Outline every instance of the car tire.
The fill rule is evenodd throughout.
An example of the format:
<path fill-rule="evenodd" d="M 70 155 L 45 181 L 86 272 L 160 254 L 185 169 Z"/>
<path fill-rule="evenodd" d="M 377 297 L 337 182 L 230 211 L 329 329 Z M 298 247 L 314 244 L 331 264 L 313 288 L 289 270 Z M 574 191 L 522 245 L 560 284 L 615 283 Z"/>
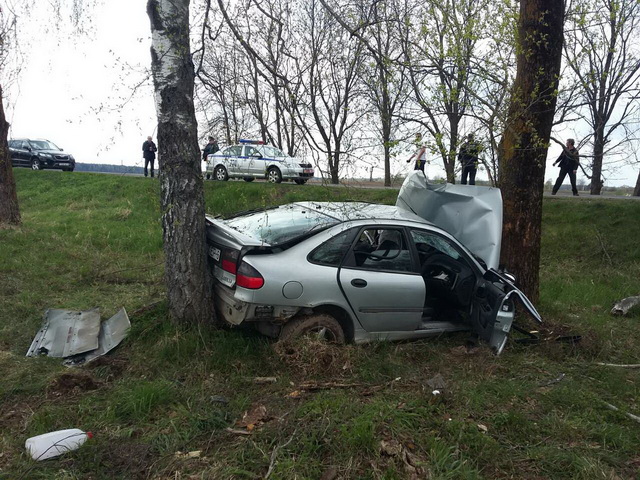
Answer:
<path fill-rule="evenodd" d="M 215 168 L 214 173 L 214 179 L 220 181 L 227 181 L 229 178 L 228 173 L 225 167 L 223 166 L 219 166 Z"/>
<path fill-rule="evenodd" d="M 267 172 L 267 180 L 271 183 L 281 183 L 282 181 L 282 175 L 280 171 L 277 167 L 270 167 Z"/>
<path fill-rule="evenodd" d="M 42 168 L 40 162 L 37 158 L 33 158 L 31 161 L 31 169 L 34 170 L 41 170 Z"/>
<path fill-rule="evenodd" d="M 300 179 L 296 179 L 294 180 L 296 184 L 300 185 L 304 185 L 307 181 L 308 180 Z"/>
<path fill-rule="evenodd" d="M 253 177 L 245 177 L 243 178 L 245 182 L 252 182 L 256 179 Z"/>
<path fill-rule="evenodd" d="M 210 173 L 206 173 L 205 175 L 205 179 L 208 180 L 212 179 L 211 178 L 211 174 Z"/>
<path fill-rule="evenodd" d="M 345 335 L 343 330 L 337 320 L 330 316 L 325 314 L 316 314 L 312 315 L 295 318 L 286 323 L 281 330 L 278 341 L 284 343 L 300 337 L 315 335 L 329 343 L 341 344 L 345 344 Z"/>

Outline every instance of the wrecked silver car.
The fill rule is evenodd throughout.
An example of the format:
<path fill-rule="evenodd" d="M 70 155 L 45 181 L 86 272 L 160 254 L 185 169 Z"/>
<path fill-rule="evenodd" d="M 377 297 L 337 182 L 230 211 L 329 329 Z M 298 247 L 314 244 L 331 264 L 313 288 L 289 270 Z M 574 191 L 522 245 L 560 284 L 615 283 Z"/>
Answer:
<path fill-rule="evenodd" d="M 407 178 L 400 191 L 396 206 L 346 202 L 300 202 L 258 211 L 247 212 L 225 219 L 207 217 L 207 238 L 210 261 L 215 279 L 215 304 L 219 315 L 232 326 L 249 322 L 261 332 L 275 338 L 286 339 L 313 332 L 334 342 L 415 339 L 458 330 L 470 330 L 486 341 L 499 353 L 503 350 L 514 318 L 514 304 L 517 299 L 537 321 L 542 321 L 535 308 L 507 275 L 498 270 L 502 221 L 502 202 L 499 190 L 481 186 L 430 185 L 420 171 Z"/>

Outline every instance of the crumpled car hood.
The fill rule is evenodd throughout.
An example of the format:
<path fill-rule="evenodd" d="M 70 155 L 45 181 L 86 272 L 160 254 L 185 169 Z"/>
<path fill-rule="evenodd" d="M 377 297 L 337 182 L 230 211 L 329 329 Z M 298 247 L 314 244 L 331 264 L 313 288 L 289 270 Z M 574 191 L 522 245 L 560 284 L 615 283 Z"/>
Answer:
<path fill-rule="evenodd" d="M 500 256 L 502 229 L 502 214 L 503 210 L 501 193 L 498 188 L 480 186 L 445 184 L 429 184 L 421 171 L 415 171 L 406 178 L 400 190 L 396 203 L 397 207 L 407 209 L 424 219 L 443 229 L 454 236 L 473 253 L 483 259 L 489 268 L 498 269 Z"/>

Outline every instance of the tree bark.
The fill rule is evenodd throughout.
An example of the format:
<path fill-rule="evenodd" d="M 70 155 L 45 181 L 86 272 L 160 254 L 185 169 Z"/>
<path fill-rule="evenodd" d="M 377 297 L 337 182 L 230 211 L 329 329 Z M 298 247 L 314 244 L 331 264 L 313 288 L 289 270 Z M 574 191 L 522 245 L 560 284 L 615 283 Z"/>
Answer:
<path fill-rule="evenodd" d="M 603 186 L 602 175 L 602 169 L 604 153 L 604 125 L 600 125 L 595 128 L 594 136 L 592 174 L 590 189 L 590 195 L 600 195 Z"/>
<path fill-rule="evenodd" d="M 160 173 L 163 238 L 165 258 L 165 276 L 170 314 L 174 321 L 185 323 L 204 323 L 213 321 L 214 317 L 210 274 L 206 260 L 205 216 L 203 186 L 193 97 L 194 87 L 194 67 L 190 53 L 189 32 L 189 0 L 148 0 L 147 12 L 150 19 L 152 38 L 151 56 L 158 120 L 158 149 Z"/>
<path fill-rule="evenodd" d="M 6 121 L 2 99 L 2 88 L 0 85 L 0 224 L 18 225 L 21 221 L 19 210 L 15 180 L 13 174 L 12 166 L 7 138 L 9 125 Z"/>
<path fill-rule="evenodd" d="M 504 203 L 504 220 L 501 263 L 515 274 L 522 289 L 535 302 L 539 297 L 539 270 L 542 204 L 546 158 L 556 103 L 556 92 L 561 62 L 563 37 L 564 2 L 556 0 L 521 0 L 518 30 L 519 45 L 517 59 L 517 70 L 503 143 L 503 155 L 500 180 Z"/>
<path fill-rule="evenodd" d="M 633 192 L 633 196 L 640 196 L 640 173 L 639 171 L 635 187 Z"/>

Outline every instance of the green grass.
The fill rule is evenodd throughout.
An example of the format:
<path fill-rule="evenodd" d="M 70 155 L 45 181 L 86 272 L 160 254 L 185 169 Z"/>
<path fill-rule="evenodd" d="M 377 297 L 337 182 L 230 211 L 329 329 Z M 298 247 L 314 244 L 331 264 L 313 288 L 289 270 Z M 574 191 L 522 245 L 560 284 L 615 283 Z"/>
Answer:
<path fill-rule="evenodd" d="M 176 327 L 168 322 L 164 294 L 158 183 L 150 179 L 81 173 L 39 172 L 15 169 L 24 225 L 0 233 L 0 478 L 70 479 L 191 478 L 261 478 L 273 462 L 271 478 L 319 478 L 330 467 L 336 468 L 340 478 L 409 479 L 406 457 L 426 476 L 436 479 L 551 478 L 565 479 L 636 478 L 640 459 L 640 427 L 621 413 L 605 409 L 603 400 L 639 416 L 640 410 L 639 371 L 599 367 L 594 362 L 640 363 L 640 313 L 612 318 L 608 312 L 615 301 L 640 292 L 640 202 L 545 199 L 540 308 L 548 335 L 582 334 L 583 340 L 578 346 L 553 342 L 527 347 L 511 342 L 498 359 L 483 350 L 471 356 L 454 349 L 465 342 L 465 335 L 452 335 L 428 341 L 346 347 L 328 350 L 329 368 L 280 357 L 266 338 L 247 331 Z M 132 332 L 121 346 L 98 363 L 70 372 L 92 378 L 97 388 L 60 390 L 53 381 L 69 371 L 55 359 L 23 357 L 47 308 L 99 308 L 105 318 L 124 305 L 132 315 Z M 205 182 L 207 212 L 219 214 L 300 200 L 354 200 L 393 203 L 398 192 L 306 186 Z M 73 426 L 93 431 L 96 437 L 81 449 L 54 461 L 32 463 L 24 453 L 24 440 L 32 435 Z M 255 405 L 265 405 L 269 418 L 248 437 L 227 433 Z M 289 395 L 308 382 L 336 381 L 360 386 Z M 442 395 L 434 398 L 426 381 L 439 372 L 448 384 Z M 384 454 L 380 441 L 397 441 L 409 456 Z M 277 383 L 257 386 L 251 381 L 256 376 L 276 376 Z M 175 453 L 201 450 L 201 458 L 185 459 Z M 566 376 L 560 383 L 542 386 L 562 373 Z M 141 307 L 160 301 L 154 308 L 134 314 Z"/>

